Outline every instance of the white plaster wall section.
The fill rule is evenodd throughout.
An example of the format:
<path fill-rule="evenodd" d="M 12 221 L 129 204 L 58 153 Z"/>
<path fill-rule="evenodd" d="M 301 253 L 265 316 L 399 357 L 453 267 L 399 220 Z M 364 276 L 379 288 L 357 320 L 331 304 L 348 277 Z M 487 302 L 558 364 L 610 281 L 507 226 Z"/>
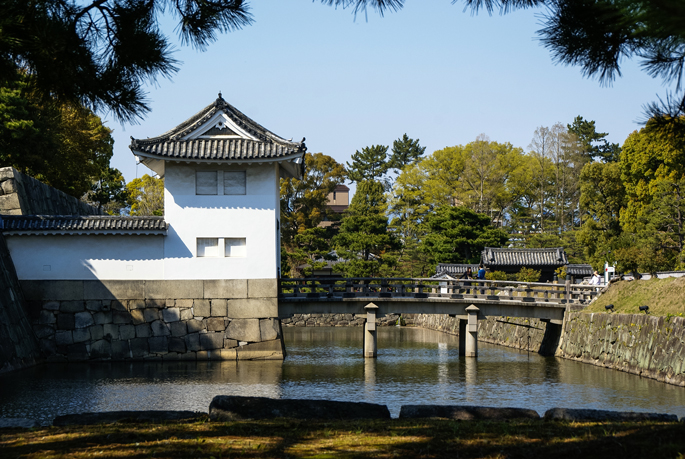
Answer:
<path fill-rule="evenodd" d="M 275 242 L 277 238 L 276 223 L 279 192 L 277 167 L 273 164 L 243 165 L 180 164 L 171 162 L 166 165 L 165 186 L 165 219 L 170 227 L 165 240 L 164 256 L 165 279 L 251 279 L 276 277 L 278 253 Z M 197 238 L 246 238 L 246 258 L 223 257 L 196 257 Z M 246 170 L 246 191 L 244 195 L 222 195 L 221 178 L 223 171 L 235 171 Z M 219 171 L 217 195 L 196 195 L 195 176 L 196 171 Z"/>
<path fill-rule="evenodd" d="M 164 280 L 163 251 L 163 235 L 24 235 L 22 236 L 7 236 L 6 240 L 20 280 L 84 280 L 99 279 L 122 280 Z"/>

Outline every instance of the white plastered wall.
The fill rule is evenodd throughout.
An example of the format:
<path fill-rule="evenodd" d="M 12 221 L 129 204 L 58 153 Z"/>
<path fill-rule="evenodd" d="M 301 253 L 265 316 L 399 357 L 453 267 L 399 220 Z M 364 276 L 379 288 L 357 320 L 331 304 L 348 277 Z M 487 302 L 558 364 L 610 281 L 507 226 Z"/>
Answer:
<path fill-rule="evenodd" d="M 204 165 L 167 162 L 165 166 L 165 219 L 169 226 L 168 234 L 164 239 L 164 271 L 166 279 L 264 279 L 276 277 L 279 256 L 277 222 L 279 207 L 279 177 L 277 164 L 241 165 Z M 195 178 L 196 171 L 222 171 L 229 170 L 246 170 L 246 195 L 222 195 L 222 186 L 218 187 L 218 195 L 196 195 Z M 215 257 L 197 257 L 197 238 L 246 238 L 246 256 L 234 258 L 221 256 Z M 221 185 L 221 174 L 217 179 Z M 223 246 L 220 241 L 220 252 Z"/>
<path fill-rule="evenodd" d="M 89 280 L 93 279 L 140 280 L 146 279 L 153 280 L 164 279 L 163 252 L 164 236 L 158 235 L 24 235 L 20 236 L 5 236 L 19 280 Z"/>

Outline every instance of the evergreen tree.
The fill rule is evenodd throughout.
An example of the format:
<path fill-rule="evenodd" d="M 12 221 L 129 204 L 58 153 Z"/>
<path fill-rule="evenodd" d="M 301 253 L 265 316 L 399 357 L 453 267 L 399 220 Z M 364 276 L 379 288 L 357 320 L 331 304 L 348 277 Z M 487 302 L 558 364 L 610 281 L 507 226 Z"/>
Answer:
<path fill-rule="evenodd" d="M 440 263 L 477 263 L 480 259 L 481 252 L 486 247 L 500 247 L 505 245 L 509 239 L 506 232 L 492 226 L 490 218 L 484 214 L 478 214 L 465 207 L 459 207 L 445 206 L 438 209 L 426 219 L 426 235 L 422 244 L 423 250 L 428 254 L 433 265 Z"/>
<path fill-rule="evenodd" d="M 361 153 L 358 149 L 352 156 L 352 163 L 346 163 L 347 177 L 350 181 L 358 183 L 366 181 L 371 181 L 384 182 L 384 177 L 390 167 L 387 156 L 388 147 L 381 145 L 374 145 L 370 147 L 363 147 Z"/>
<path fill-rule="evenodd" d="M 417 163 L 425 153 L 426 147 L 420 146 L 419 139 L 414 140 L 408 137 L 406 133 L 405 133 L 402 138 L 394 141 L 393 143 L 392 154 L 390 158 L 389 165 L 389 169 L 395 169 L 397 173 L 401 172 L 407 165 L 412 165 Z"/>
<path fill-rule="evenodd" d="M 396 261 L 390 252 L 399 248 L 400 244 L 396 237 L 388 231 L 387 205 L 382 184 L 377 181 L 368 180 L 358 183 L 356 191 L 348 209 L 341 223 L 340 230 L 333 242 L 339 257 L 346 261 L 335 266 L 343 271 L 345 275 L 352 277 L 373 277 L 381 273 L 383 269 L 394 265 Z"/>
<path fill-rule="evenodd" d="M 164 216 L 164 183 L 163 179 L 144 174 L 142 178 L 137 178 L 133 180 L 126 185 L 127 192 L 129 193 L 130 211 L 130 215 L 143 216 Z"/>
<path fill-rule="evenodd" d="M 577 116 L 572 123 L 567 125 L 568 131 L 575 135 L 583 153 L 593 160 L 601 160 L 607 162 L 614 162 L 618 161 L 620 153 L 620 148 L 619 144 L 609 143 L 605 138 L 609 133 L 597 133 L 595 125 L 595 121 L 590 121 L 584 120 L 581 116 Z"/>

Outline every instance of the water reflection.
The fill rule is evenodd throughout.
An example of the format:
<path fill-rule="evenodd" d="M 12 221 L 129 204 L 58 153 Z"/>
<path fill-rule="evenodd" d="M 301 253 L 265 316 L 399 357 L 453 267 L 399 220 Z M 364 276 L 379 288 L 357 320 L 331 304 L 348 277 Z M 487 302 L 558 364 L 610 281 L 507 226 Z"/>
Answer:
<path fill-rule="evenodd" d="M 47 365 L 0 376 L 0 417 L 29 417 L 46 423 L 59 414 L 112 410 L 160 409 L 206 411 L 214 395 L 248 395 L 287 398 L 317 398 L 335 400 L 363 401 L 388 405 L 392 415 L 396 417 L 402 404 L 463 404 L 533 408 L 541 413 L 553 406 L 661 412 L 685 416 L 685 389 L 620 372 L 480 343 L 478 359 L 459 357 L 457 337 L 427 330 L 389 327 L 378 329 L 378 359 L 364 359 L 362 353 L 362 328 L 288 328 L 284 330 L 288 357 L 285 361 L 131 363 Z"/>

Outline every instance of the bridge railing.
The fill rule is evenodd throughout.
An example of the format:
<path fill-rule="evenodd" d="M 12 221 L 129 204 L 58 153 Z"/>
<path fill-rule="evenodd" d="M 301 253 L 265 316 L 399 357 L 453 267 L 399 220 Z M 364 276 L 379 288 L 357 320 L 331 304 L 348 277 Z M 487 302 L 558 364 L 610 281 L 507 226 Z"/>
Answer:
<path fill-rule="evenodd" d="M 566 303 L 586 303 L 599 293 L 597 286 L 565 283 L 556 284 L 552 283 L 482 280 L 451 280 L 427 278 L 301 278 L 287 279 L 279 279 L 279 297 L 285 299 L 307 298 L 312 299 L 379 298 L 434 298 L 508 300 L 535 302 Z"/>

